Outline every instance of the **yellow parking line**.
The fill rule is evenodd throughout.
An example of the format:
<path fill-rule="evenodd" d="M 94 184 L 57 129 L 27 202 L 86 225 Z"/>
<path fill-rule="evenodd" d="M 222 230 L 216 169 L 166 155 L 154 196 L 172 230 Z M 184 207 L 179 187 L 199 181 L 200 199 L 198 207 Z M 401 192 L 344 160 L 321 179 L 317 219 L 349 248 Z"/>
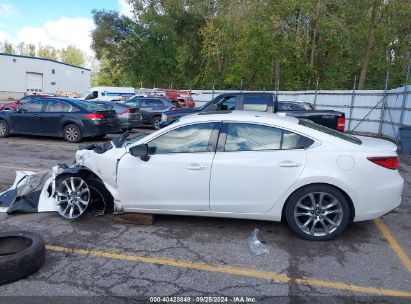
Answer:
<path fill-rule="evenodd" d="M 375 223 L 379 230 L 386 240 L 391 248 L 399 258 L 409 272 L 411 273 L 411 261 L 405 252 L 398 243 L 389 229 L 384 223 L 381 219 L 375 219 L 374 222 Z"/>
<path fill-rule="evenodd" d="M 167 258 L 145 257 L 140 256 L 95 250 L 61 247 L 63 246 L 47 245 L 46 248 L 51 251 L 83 255 L 135 262 L 163 265 L 193 269 L 203 271 L 216 272 L 231 275 L 243 276 L 269 280 L 282 283 L 288 283 L 291 281 L 297 284 L 342 290 L 353 292 L 387 296 L 404 297 L 411 297 L 411 291 L 406 291 L 386 289 L 342 283 L 315 279 L 314 278 L 296 279 L 289 277 L 288 275 L 274 272 L 263 271 L 247 268 L 213 265 L 202 263 L 186 261 L 181 261 Z"/>
<path fill-rule="evenodd" d="M 5 169 L 9 169 L 15 171 L 26 171 L 41 172 L 46 170 L 47 169 L 31 168 L 27 167 L 23 168 L 24 167 L 8 166 L 4 166 L 0 165 L 0 168 Z"/>

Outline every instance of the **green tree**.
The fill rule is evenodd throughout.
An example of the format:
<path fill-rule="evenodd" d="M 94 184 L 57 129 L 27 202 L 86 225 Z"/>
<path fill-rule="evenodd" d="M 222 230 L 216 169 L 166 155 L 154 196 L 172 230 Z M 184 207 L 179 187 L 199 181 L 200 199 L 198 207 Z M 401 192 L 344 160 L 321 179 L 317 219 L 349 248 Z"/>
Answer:
<path fill-rule="evenodd" d="M 320 89 L 351 89 L 354 76 L 359 80 L 359 88 L 383 88 L 384 76 L 388 69 L 391 75 L 390 86 L 402 86 L 404 78 L 404 72 L 410 61 L 411 53 L 411 7 L 408 0 L 255 0 L 199 0 L 195 1 L 155 0 L 131 0 L 135 15 L 131 20 L 113 11 L 93 11 L 96 27 L 92 34 L 94 49 L 99 59 L 104 58 L 106 66 L 114 67 L 115 73 L 109 72 L 105 67 L 100 70 L 106 74 L 116 78 L 109 81 L 124 83 L 128 82 L 138 87 L 141 80 L 144 86 L 178 87 L 183 88 L 191 85 L 195 87 L 229 89 L 276 89 L 291 90 L 314 89 L 318 78 Z"/>
<path fill-rule="evenodd" d="M 39 45 L 38 52 L 38 57 L 50 59 L 54 60 L 58 60 L 58 52 L 54 47 L 50 46 L 43 46 Z M 83 62 L 84 64 L 84 60 L 83 58 Z"/>
<path fill-rule="evenodd" d="M 3 52 L 7 54 L 16 54 L 15 48 L 14 48 L 13 44 L 9 42 L 6 40 L 5 42 L 4 40 L 3 47 Z"/>
<path fill-rule="evenodd" d="M 64 48 L 60 51 L 61 61 L 68 64 L 79 66 L 83 66 L 85 62 L 83 52 L 79 49 L 73 46 L 69 46 L 66 48 Z"/>

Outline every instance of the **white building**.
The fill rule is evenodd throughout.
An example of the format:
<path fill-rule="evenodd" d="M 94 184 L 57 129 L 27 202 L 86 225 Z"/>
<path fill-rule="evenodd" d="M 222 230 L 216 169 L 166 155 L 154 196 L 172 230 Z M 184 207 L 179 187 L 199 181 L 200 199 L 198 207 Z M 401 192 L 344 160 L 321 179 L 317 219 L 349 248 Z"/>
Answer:
<path fill-rule="evenodd" d="M 37 93 L 38 94 L 45 93 L 56 94 L 54 93 L 67 94 L 83 94 L 87 93 L 90 87 L 90 82 L 91 70 L 84 68 L 67 64 L 49 59 L 0 53 L 0 100 L 15 99 L 20 98 L 27 94 Z"/>

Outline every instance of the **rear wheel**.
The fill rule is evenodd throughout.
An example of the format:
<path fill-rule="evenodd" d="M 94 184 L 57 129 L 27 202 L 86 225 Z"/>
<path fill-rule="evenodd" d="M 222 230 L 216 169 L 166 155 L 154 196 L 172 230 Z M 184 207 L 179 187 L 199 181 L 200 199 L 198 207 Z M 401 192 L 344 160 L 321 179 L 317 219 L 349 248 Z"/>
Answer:
<path fill-rule="evenodd" d="M 288 224 L 291 230 L 300 237 L 308 240 L 319 241 L 331 240 L 341 234 L 348 224 L 350 216 L 350 209 L 346 198 L 340 191 L 333 187 L 325 185 L 311 185 L 298 190 L 288 199 L 285 212 Z"/>
<path fill-rule="evenodd" d="M 82 136 L 81 131 L 79 127 L 73 124 L 70 124 L 66 126 L 63 131 L 63 136 L 66 141 L 72 143 L 77 143 L 81 141 L 82 140 Z"/>
<path fill-rule="evenodd" d="M 152 122 L 153 127 L 155 130 L 159 130 L 160 129 L 160 125 L 161 117 L 157 116 L 155 117 L 153 117 Z"/>
<path fill-rule="evenodd" d="M 8 121 L 6 121 L 2 119 L 1 121 L 0 119 L 0 137 L 3 138 L 8 137 L 10 135 L 10 131 L 9 126 L 7 122 Z"/>

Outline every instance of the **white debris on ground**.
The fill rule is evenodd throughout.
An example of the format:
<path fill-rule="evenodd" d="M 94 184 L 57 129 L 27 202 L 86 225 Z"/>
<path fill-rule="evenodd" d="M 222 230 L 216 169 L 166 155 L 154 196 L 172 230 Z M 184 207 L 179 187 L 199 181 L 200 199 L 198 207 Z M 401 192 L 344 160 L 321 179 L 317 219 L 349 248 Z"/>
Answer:
<path fill-rule="evenodd" d="M 255 228 L 248 239 L 248 244 L 251 250 L 255 255 L 259 255 L 266 254 L 270 253 L 269 247 L 265 244 L 261 242 L 258 238 L 258 234 L 259 230 L 258 228 Z"/>

